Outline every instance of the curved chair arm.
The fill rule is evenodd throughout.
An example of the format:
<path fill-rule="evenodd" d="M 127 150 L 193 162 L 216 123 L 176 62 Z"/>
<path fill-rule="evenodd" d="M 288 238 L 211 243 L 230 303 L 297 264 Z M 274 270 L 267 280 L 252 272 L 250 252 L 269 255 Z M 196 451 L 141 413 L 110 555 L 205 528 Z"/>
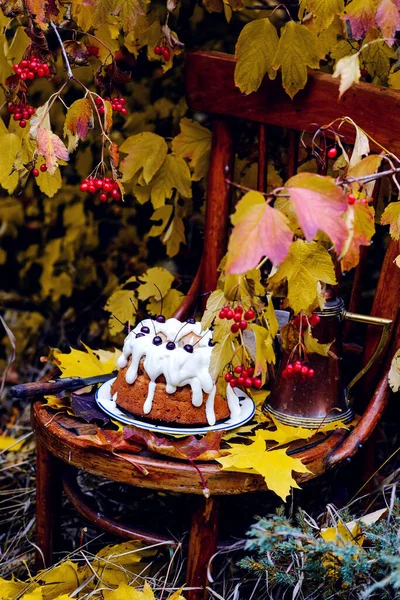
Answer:
<path fill-rule="evenodd" d="M 187 294 L 181 304 L 175 312 L 173 316 L 177 319 L 181 320 L 187 316 L 190 309 L 195 305 L 199 298 L 202 280 L 203 262 L 203 258 L 199 265 L 197 272 L 189 290 Z"/>
<path fill-rule="evenodd" d="M 362 446 L 371 434 L 380 420 L 390 396 L 390 388 L 388 384 L 388 372 L 386 369 L 379 383 L 372 398 L 367 407 L 363 415 L 357 425 L 338 447 L 328 456 L 326 463 L 326 468 L 331 468 L 344 460 L 353 456 Z"/>

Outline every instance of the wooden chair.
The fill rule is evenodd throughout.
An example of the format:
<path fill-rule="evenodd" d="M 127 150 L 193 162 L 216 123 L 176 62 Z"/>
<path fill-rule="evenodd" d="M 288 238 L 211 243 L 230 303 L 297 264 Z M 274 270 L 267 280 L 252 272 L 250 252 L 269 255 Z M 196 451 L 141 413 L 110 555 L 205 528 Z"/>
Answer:
<path fill-rule="evenodd" d="M 215 289 L 217 278 L 217 266 L 226 249 L 229 223 L 231 187 L 225 183 L 226 178 L 233 179 L 234 146 L 232 132 L 237 117 L 258 123 L 258 190 L 266 191 L 267 143 L 271 125 L 289 129 L 289 144 L 287 176 L 294 175 L 297 165 L 298 132 L 307 131 L 312 123 L 325 124 L 344 115 L 348 116 L 393 152 L 399 154 L 400 95 L 394 91 L 365 84 L 354 85 L 338 102 L 338 82 L 328 75 L 310 71 L 307 87 L 291 101 L 282 89 L 280 81 L 265 80 L 256 93 L 244 97 L 234 85 L 235 57 L 213 52 L 194 52 L 186 57 L 186 79 L 187 101 L 190 108 L 212 115 L 212 148 L 208 182 L 203 259 L 190 290 L 191 294 Z M 218 497 L 222 495 L 238 495 L 267 489 L 261 476 L 222 471 L 216 463 L 199 464 L 211 493 L 210 499 L 204 498 L 198 476 L 191 466 L 183 461 L 172 460 L 144 451 L 135 456 L 135 463 L 149 472 L 145 476 L 134 466 L 110 452 L 82 447 L 78 436 L 63 426 L 40 401 L 34 404 L 32 414 L 33 427 L 37 436 L 37 526 L 38 566 L 51 565 L 61 500 L 62 465 L 69 464 L 68 474 L 63 477 L 64 488 L 70 500 L 81 514 L 102 529 L 131 539 L 176 544 L 173 540 L 128 527 L 94 511 L 89 506 L 72 473 L 78 469 L 128 485 L 192 495 L 193 509 L 189 543 L 186 582 L 187 586 L 201 588 L 185 594 L 188 600 L 198 600 L 205 596 L 207 564 L 217 548 L 218 514 Z M 369 395 L 365 412 L 353 431 L 338 430 L 330 434 L 320 443 L 290 450 L 309 467 L 313 474 L 299 475 L 299 483 L 321 474 L 353 456 L 369 437 L 379 421 L 390 395 L 387 379 L 390 357 L 399 346 L 400 331 L 397 296 L 400 285 L 400 271 L 392 261 L 400 252 L 399 243 L 390 241 L 383 263 L 372 309 L 372 315 L 393 319 L 394 323 L 389 351 L 376 372 L 369 373 L 367 390 L 380 377 L 374 393 Z M 365 251 L 356 272 L 349 310 L 357 311 L 363 285 L 362 277 L 366 256 Z M 364 363 L 370 357 L 377 343 L 377 332 L 371 327 L 366 333 Z M 189 294 L 175 316 L 184 317 L 193 303 L 194 296 Z M 354 142 L 346 132 L 345 141 Z"/>

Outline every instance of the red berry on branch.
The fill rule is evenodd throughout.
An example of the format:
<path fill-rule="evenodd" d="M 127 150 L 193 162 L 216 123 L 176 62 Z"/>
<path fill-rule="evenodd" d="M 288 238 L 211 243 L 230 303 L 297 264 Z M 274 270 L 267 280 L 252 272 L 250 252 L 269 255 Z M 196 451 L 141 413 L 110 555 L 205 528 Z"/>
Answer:
<path fill-rule="evenodd" d="M 120 200 L 121 196 L 119 190 L 114 188 L 111 192 L 111 195 L 114 200 Z"/>
<path fill-rule="evenodd" d="M 281 374 L 283 379 L 287 379 L 288 377 L 288 373 L 286 369 L 284 369 Z"/>
<path fill-rule="evenodd" d="M 242 376 L 246 378 L 247 376 L 248 378 L 248 373 L 247 369 L 243 369 L 241 375 L 242 373 Z"/>
<path fill-rule="evenodd" d="M 165 61 L 167 62 L 169 61 L 171 56 L 171 52 L 169 48 L 168 47 L 164 47 L 162 50 L 162 55 Z"/>
<path fill-rule="evenodd" d="M 38 177 L 39 175 L 39 170 L 36 168 L 35 167 L 32 171 L 32 173 L 34 177 Z"/>
<path fill-rule="evenodd" d="M 236 380 L 238 385 L 243 385 L 245 381 L 245 378 L 241 376 L 236 379 L 238 380 Z"/>
<path fill-rule="evenodd" d="M 328 151 L 328 156 L 331 160 L 332 159 L 336 158 L 337 154 L 337 150 L 336 147 L 331 147 Z"/>
<path fill-rule="evenodd" d="M 317 325 L 320 321 L 321 320 L 318 314 L 313 313 L 310 318 L 309 320 L 311 327 L 313 327 Z"/>
<path fill-rule="evenodd" d="M 256 314 L 254 310 L 252 309 L 248 309 L 244 314 L 244 319 L 249 320 L 251 320 L 255 318 L 255 314 Z"/>
<path fill-rule="evenodd" d="M 242 317 L 240 313 L 235 312 L 234 316 L 233 317 L 234 321 L 238 323 L 242 320 Z"/>
<path fill-rule="evenodd" d="M 247 370 L 248 376 L 252 377 L 254 374 L 254 368 L 252 367 L 248 367 Z"/>
<path fill-rule="evenodd" d="M 231 325 L 231 332 L 235 334 L 239 331 L 239 325 L 235 323 Z"/>
<path fill-rule="evenodd" d="M 94 184 L 94 182 L 93 184 L 92 182 L 88 184 L 88 190 L 90 193 L 94 193 L 96 192 L 96 188 Z"/>
<path fill-rule="evenodd" d="M 302 363 L 301 365 L 300 361 L 296 361 L 294 364 L 293 371 L 297 373 L 300 373 L 302 368 Z"/>
<path fill-rule="evenodd" d="M 349 205 L 353 205 L 356 201 L 356 197 L 355 196 L 353 193 L 349 193 L 348 196 L 348 203 Z"/>
<path fill-rule="evenodd" d="M 230 320 L 232 319 L 234 315 L 233 311 L 229 308 L 228 308 L 226 312 L 226 317 L 229 321 Z"/>
<path fill-rule="evenodd" d="M 94 179 L 94 184 L 97 189 L 101 189 L 103 186 L 103 180 L 101 179 L 96 179 L 95 181 Z"/>
<path fill-rule="evenodd" d="M 154 48 L 154 52 L 156 55 L 161 56 L 162 54 L 162 47 L 158 46 L 155 46 Z"/>
<path fill-rule="evenodd" d="M 239 324 L 239 326 L 240 330 L 245 331 L 243 330 L 247 329 L 247 325 L 248 327 L 247 321 L 243 320 L 241 320 Z"/>
<path fill-rule="evenodd" d="M 292 373 L 294 369 L 294 365 L 292 363 L 288 363 L 286 366 L 286 368 L 287 372 L 291 374 Z"/>
<path fill-rule="evenodd" d="M 44 162 L 40 167 L 40 171 L 42 172 L 46 172 L 47 170 L 47 166 Z"/>
<path fill-rule="evenodd" d="M 127 108 L 123 107 L 122 107 L 120 112 L 122 112 L 120 113 L 124 115 L 124 116 L 128 114 L 128 112 Z"/>
<path fill-rule="evenodd" d="M 262 382 L 261 378 L 253 378 L 252 383 L 253 387 L 257 389 L 260 389 L 262 386 Z"/>
<path fill-rule="evenodd" d="M 243 367 L 239 365 L 234 368 L 234 372 L 238 374 L 242 373 Z"/>
<path fill-rule="evenodd" d="M 237 381 L 234 377 L 229 383 L 229 384 L 232 388 L 236 386 L 237 385 Z"/>
<path fill-rule="evenodd" d="M 19 124 L 19 125 L 21 128 L 25 128 L 27 124 L 25 120 L 21 120 Z"/>
<path fill-rule="evenodd" d="M 253 383 L 253 379 L 249 377 L 246 377 L 244 383 L 245 387 L 249 387 L 248 388 L 252 387 Z"/>
<path fill-rule="evenodd" d="M 361 76 L 365 78 L 366 77 L 370 74 L 369 73 L 367 69 L 364 68 L 360 70 L 360 72 Z"/>
<path fill-rule="evenodd" d="M 226 382 L 230 382 L 232 379 L 233 378 L 233 374 L 230 372 L 229 372 L 225 374 L 224 378 Z"/>
<path fill-rule="evenodd" d="M 99 196 L 100 201 L 105 202 L 107 199 L 107 194 L 103 193 L 102 192 Z"/>
<path fill-rule="evenodd" d="M 306 375 L 308 374 L 308 370 L 309 370 L 307 366 L 303 366 L 301 369 L 301 373 L 302 375 Z"/>
<path fill-rule="evenodd" d="M 85 181 L 80 184 L 80 189 L 83 193 L 84 192 L 88 191 L 88 183 Z"/>
<path fill-rule="evenodd" d="M 243 312 L 243 308 L 239 305 L 235 307 L 234 312 L 237 314 L 242 314 Z"/>
<path fill-rule="evenodd" d="M 315 373 L 314 369 L 310 368 L 309 370 L 308 368 L 308 373 L 307 375 L 309 379 L 313 378 Z"/>

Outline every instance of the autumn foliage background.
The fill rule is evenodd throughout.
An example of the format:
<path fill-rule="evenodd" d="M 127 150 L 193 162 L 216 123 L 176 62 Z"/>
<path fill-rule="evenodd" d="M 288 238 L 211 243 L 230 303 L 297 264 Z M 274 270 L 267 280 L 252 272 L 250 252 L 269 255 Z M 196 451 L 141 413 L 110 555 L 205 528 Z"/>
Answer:
<path fill-rule="evenodd" d="M 306 85 L 308 67 L 340 76 L 342 89 L 359 80 L 400 89 L 399 61 L 396 37 L 400 25 L 399 4 L 390 0 L 310 1 L 276 6 L 255 0 L 170 1 L 166 4 L 138 0 L 88 0 L 63 3 L 52 0 L 1 0 L 0 25 L 0 183 L 2 195 L 0 202 L 0 308 L 10 332 L 2 331 L 0 365 L 10 384 L 38 378 L 50 370 L 50 365 L 39 360 L 54 348 L 65 351 L 84 342 L 92 348 L 121 347 L 125 323 L 147 314 L 171 316 L 186 292 L 200 260 L 204 222 L 205 189 L 211 144 L 210 117 L 188 111 L 184 96 L 183 63 L 186 52 L 195 48 L 236 53 L 238 61 L 234 80 L 244 95 L 257 90 L 264 76 L 281 78 L 286 92 L 292 97 Z M 32 51 L 50 64 L 51 78 L 37 78 L 28 84 L 26 99 L 38 112 L 24 129 L 7 113 L 7 105 L 20 90 L 12 67 Z M 360 223 L 366 223 L 360 243 L 347 259 L 344 295 L 362 243 L 368 245 L 377 222 L 376 245 L 386 246 L 388 233 L 378 225 L 393 191 L 390 180 L 383 180 L 377 196 L 375 215 L 371 207 L 357 207 Z M 256 190 L 257 130 L 243 121 L 236 130 L 235 182 Z M 268 142 L 268 191 L 284 185 L 288 141 L 285 133 L 276 132 Z M 114 176 L 125 199 L 101 202 L 98 195 L 81 191 L 80 185 L 104 158 L 104 174 Z M 18 435 L 28 427 L 28 409 L 21 402 L 10 402 L 2 413 L 2 431 Z M 310 137 L 300 146 L 298 187 L 305 172 L 317 172 Z M 105 101 L 105 118 L 98 118 L 95 107 L 97 97 L 121 96 L 126 99 L 127 114 L 112 112 Z M 400 236 L 398 201 L 387 221 L 394 237 Z M 153 51 L 161 43 L 171 50 L 167 61 Z M 52 134 L 32 135 L 34 121 Z M 371 292 L 377 279 L 376 263 L 371 263 Z M 289 253 L 300 247 L 305 252 L 305 242 L 295 241 Z M 291 243 L 296 225 L 292 223 L 286 245 Z M 367 313 L 371 298 L 366 294 L 363 307 Z M 264 202 L 253 196 L 247 204 Z M 370 167 L 372 174 L 381 166 L 377 163 Z M 68 63 L 61 53 L 61 38 Z M 231 252 L 231 265 L 239 258 Z M 258 263 L 254 255 L 248 268 Z M 344 195 L 337 190 L 339 205 Z M 9 365 L 14 347 L 17 353 Z M 39 171 L 46 162 L 47 172 Z M 339 162 L 337 171 L 346 166 Z"/>

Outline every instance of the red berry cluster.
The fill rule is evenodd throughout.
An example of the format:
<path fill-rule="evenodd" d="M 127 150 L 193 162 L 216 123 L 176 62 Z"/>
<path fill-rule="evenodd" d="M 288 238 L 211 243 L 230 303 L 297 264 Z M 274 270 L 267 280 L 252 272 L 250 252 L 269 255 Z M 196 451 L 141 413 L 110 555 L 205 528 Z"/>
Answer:
<path fill-rule="evenodd" d="M 337 154 L 337 148 L 335 147 L 331 147 L 330 149 L 329 147 L 328 154 L 327 152 L 329 158 L 332 159 L 336 158 Z"/>
<path fill-rule="evenodd" d="M 34 169 L 33 167 L 32 173 L 34 177 L 38 177 L 39 175 L 39 170 L 35 167 Z M 40 165 L 40 171 L 43 173 L 47 171 L 47 167 L 46 164 L 42 163 L 44 164 Z"/>
<path fill-rule="evenodd" d="M 300 314 L 299 314 L 294 317 L 292 321 L 295 326 L 300 327 L 300 323 L 303 327 L 307 325 L 306 317 L 305 317 Z M 318 314 L 314 313 L 308 319 L 308 321 L 311 327 L 313 327 L 317 325 L 320 321 L 320 317 Z"/>
<path fill-rule="evenodd" d="M 8 113 L 13 115 L 14 121 L 19 121 L 19 126 L 22 128 L 26 128 L 27 122 L 35 112 L 36 109 L 28 104 L 23 102 L 17 103 L 9 103 L 7 107 Z"/>
<path fill-rule="evenodd" d="M 236 366 L 233 371 L 226 373 L 224 377 L 225 381 L 229 383 L 231 387 L 238 387 L 242 386 L 248 388 L 252 387 L 256 389 L 260 389 L 262 385 L 262 380 L 258 377 L 253 377 L 254 373 L 254 368 L 252 367 Z"/>
<path fill-rule="evenodd" d="M 282 372 L 282 377 L 285 379 L 294 379 L 304 382 L 308 380 L 313 378 L 315 373 L 314 369 L 310 368 L 301 361 L 297 359 L 294 363 L 288 362 L 285 368 Z"/>
<path fill-rule="evenodd" d="M 355 195 L 352 193 L 350 193 L 347 195 L 348 199 L 348 203 L 349 205 L 353 205 L 355 204 L 357 199 Z M 370 199 L 368 198 L 363 198 L 359 199 L 359 201 L 360 203 L 368 205 L 370 201 Z"/>
<path fill-rule="evenodd" d="M 154 49 L 154 53 L 158 56 L 162 56 L 165 61 L 167 62 L 170 60 L 171 54 L 170 48 L 166 46 L 155 46 Z"/>
<path fill-rule="evenodd" d="M 21 80 L 32 80 L 36 77 L 46 77 L 50 75 L 50 68 L 48 63 L 44 63 L 39 59 L 33 56 L 31 56 L 26 59 L 24 59 L 19 63 L 13 65 L 13 69 L 15 73 L 19 76 Z"/>
<path fill-rule="evenodd" d="M 103 178 L 89 177 L 84 179 L 80 186 L 80 190 L 83 192 L 88 192 L 92 194 L 99 192 L 99 197 L 100 201 L 105 202 L 107 198 L 115 200 L 121 200 L 121 194 L 119 188 L 118 183 L 111 178 L 107 177 Z"/>
<path fill-rule="evenodd" d="M 110 97 L 105 97 L 104 100 L 111 102 L 112 110 L 115 112 L 119 112 L 123 115 L 127 115 L 128 111 L 126 107 L 126 100 L 121 97 L 115 97 L 111 99 Z M 99 114 L 104 115 L 104 102 L 100 97 L 96 96 L 95 98 L 95 102 L 98 107 Z"/>
<path fill-rule="evenodd" d="M 243 330 L 247 329 L 248 321 L 253 320 L 256 315 L 255 311 L 252 309 L 247 310 L 243 315 L 243 308 L 239 305 L 234 308 L 233 310 L 229 307 L 224 307 L 220 310 L 219 314 L 219 318 L 223 319 L 234 320 L 234 322 L 231 326 L 231 332 L 236 334 L 239 330 Z"/>

